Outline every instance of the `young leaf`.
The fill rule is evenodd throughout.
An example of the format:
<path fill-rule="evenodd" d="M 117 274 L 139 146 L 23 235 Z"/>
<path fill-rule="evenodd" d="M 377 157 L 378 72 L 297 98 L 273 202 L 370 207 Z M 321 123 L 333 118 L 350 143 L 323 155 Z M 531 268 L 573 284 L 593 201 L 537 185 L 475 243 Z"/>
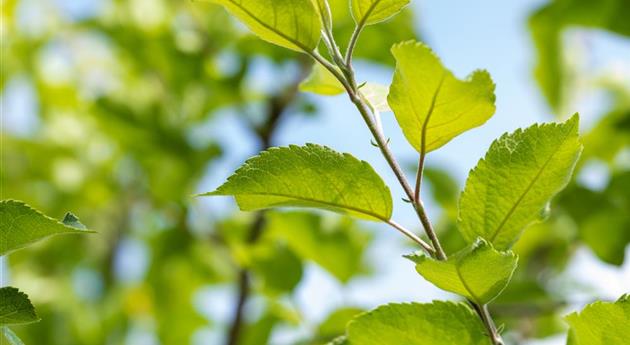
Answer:
<path fill-rule="evenodd" d="M 390 190 L 367 162 L 359 160 L 349 154 L 338 153 L 326 147 L 308 143 L 306 146 L 295 146 L 272 148 L 247 161 L 221 186 L 214 191 L 202 195 L 233 195 L 242 211 L 248 211 L 280 206 L 313 207 L 352 215 L 360 218 L 372 220 L 389 220 L 392 212 L 392 201 Z"/>
<path fill-rule="evenodd" d="M 0 289 L 0 326 L 19 324 L 26 324 L 40 321 L 27 295 L 12 287 L 4 287 Z"/>
<path fill-rule="evenodd" d="M 5 338 L 8 342 L 11 345 L 25 345 L 21 340 L 9 327 L 4 326 L 0 328 L 2 328 L 2 332 Z"/>
<path fill-rule="evenodd" d="M 455 344 L 462 345 L 488 345 L 488 339 L 485 334 L 485 330 L 473 311 L 463 303 L 458 303 L 434 301 L 430 304 L 390 304 L 381 306 L 374 310 L 359 316 L 348 324 L 347 337 L 350 344 L 367 345 L 399 344 L 410 345 L 451 345 Z"/>
<path fill-rule="evenodd" d="M 422 254 L 409 256 L 412 261 L 416 262 L 416 270 L 426 279 L 442 289 L 464 296 L 477 303 L 483 305 L 488 303 L 498 296 L 508 284 L 517 265 L 517 256 L 511 252 L 500 252 L 494 249 L 487 241 L 480 239 L 472 245 L 450 257 L 445 261 L 439 261 Z"/>
<path fill-rule="evenodd" d="M 472 242 L 479 236 L 491 242 L 499 251 L 510 248 L 519 237 L 523 229 L 539 217 L 540 212 L 554 195 L 564 188 L 569 181 L 574 167 L 582 149 L 578 136 L 579 120 L 577 114 L 564 123 L 556 123 L 537 125 L 509 134 L 505 134 L 492 144 L 486 155 L 470 173 L 460 200 L 458 227 L 466 241 Z"/>
<path fill-rule="evenodd" d="M 495 112 L 494 84 L 487 71 L 475 71 L 464 81 L 458 80 L 449 70 L 445 69 L 437 56 L 425 44 L 409 41 L 392 46 L 392 52 L 396 60 L 396 67 L 388 99 L 389 103 L 406 138 L 419 153 L 427 153 L 439 148 L 461 133 L 484 124 Z"/>
<path fill-rule="evenodd" d="M 318 11 L 311 0 L 210 0 L 211 1 L 223 5 L 229 12 L 240 20 L 262 39 L 274 44 L 300 52 L 315 50 L 320 40 L 321 20 Z"/>
<path fill-rule="evenodd" d="M 410 0 L 352 0 L 351 3 L 352 14 L 358 26 L 363 27 L 363 26 L 375 24 L 386 20 L 398 13 L 406 6 L 409 4 Z"/>
<path fill-rule="evenodd" d="M 570 325 L 570 336 L 573 345 L 601 345 L 626 344 L 630 338 L 630 304 L 630 295 L 624 295 L 619 300 L 614 303 L 604 302 L 596 302 L 585 307 L 581 312 L 568 315 L 566 319 Z"/>
<path fill-rule="evenodd" d="M 10 200 L 4 200 L 0 202 L 0 219 L 2 219 L 0 226 L 0 255 L 4 255 L 15 250 L 19 249 L 50 236 L 60 234 L 85 233 L 89 233 L 73 214 L 67 214 L 62 222 L 46 216 L 20 201 Z"/>
<path fill-rule="evenodd" d="M 389 90 L 387 86 L 378 83 L 366 82 L 360 89 L 362 95 L 374 109 L 379 112 L 389 112 L 392 111 L 387 102 L 387 98 Z"/>
<path fill-rule="evenodd" d="M 314 93 L 316 94 L 332 96 L 342 94 L 345 90 L 343 86 L 332 73 L 320 64 L 314 64 L 310 73 L 307 78 L 302 81 L 299 86 L 300 91 Z"/>

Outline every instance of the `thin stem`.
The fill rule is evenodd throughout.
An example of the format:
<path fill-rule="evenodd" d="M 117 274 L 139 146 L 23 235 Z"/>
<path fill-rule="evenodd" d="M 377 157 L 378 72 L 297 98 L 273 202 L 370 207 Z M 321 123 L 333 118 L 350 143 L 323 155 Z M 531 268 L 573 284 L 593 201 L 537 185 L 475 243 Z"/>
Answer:
<path fill-rule="evenodd" d="M 345 65 L 349 68 L 352 64 L 353 53 L 361 33 L 363 29 L 364 25 L 358 25 L 360 24 L 356 25 L 349 42 L 346 53 L 345 60 Z"/>
<path fill-rule="evenodd" d="M 493 345 L 504 345 L 503 341 L 497 330 L 493 320 L 487 308 L 487 305 L 480 305 L 476 303 L 469 300 L 469 304 L 473 307 L 479 316 L 488 332 L 489 332 L 488 336 L 491 340 Z"/>
<path fill-rule="evenodd" d="M 416 178 L 415 193 L 415 197 L 414 201 L 417 203 L 420 203 L 421 197 L 421 186 L 423 178 L 424 166 L 426 156 L 425 152 L 421 152 L 420 157 L 418 162 L 418 166 Z"/>
<path fill-rule="evenodd" d="M 401 225 L 389 219 L 386 223 L 393 227 L 407 237 L 415 242 L 420 245 L 425 252 L 431 256 L 435 256 L 435 250 L 427 243 L 419 237 Z"/>

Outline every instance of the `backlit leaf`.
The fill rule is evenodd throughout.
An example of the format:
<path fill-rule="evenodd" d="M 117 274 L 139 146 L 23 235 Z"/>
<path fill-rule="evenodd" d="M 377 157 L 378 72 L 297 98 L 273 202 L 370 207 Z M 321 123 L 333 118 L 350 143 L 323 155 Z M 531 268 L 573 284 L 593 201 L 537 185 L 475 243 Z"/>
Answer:
<path fill-rule="evenodd" d="M 468 130 L 479 126 L 486 122 L 495 112 L 494 85 L 490 76 L 486 71 L 475 71 L 464 81 L 458 80 L 449 70 L 445 69 L 437 56 L 425 44 L 409 41 L 393 46 L 392 52 L 396 60 L 396 68 L 388 99 L 390 105 L 406 138 L 418 152 L 430 152 L 441 147 L 458 135 Z"/>
<path fill-rule="evenodd" d="M 345 90 L 342 84 L 336 78 L 333 74 L 320 64 L 314 64 L 310 73 L 305 80 L 302 81 L 299 86 L 300 91 L 331 96 L 343 93 Z"/>
<path fill-rule="evenodd" d="M 362 26 L 374 24 L 381 22 L 388 19 L 396 14 L 409 4 L 410 0 L 352 0 L 351 2 L 352 14 L 358 26 Z"/>
<path fill-rule="evenodd" d="M 222 5 L 232 14 L 240 20 L 261 38 L 274 44 L 297 51 L 312 51 L 317 47 L 320 38 L 321 22 L 318 12 L 311 0 L 210 0 Z"/>

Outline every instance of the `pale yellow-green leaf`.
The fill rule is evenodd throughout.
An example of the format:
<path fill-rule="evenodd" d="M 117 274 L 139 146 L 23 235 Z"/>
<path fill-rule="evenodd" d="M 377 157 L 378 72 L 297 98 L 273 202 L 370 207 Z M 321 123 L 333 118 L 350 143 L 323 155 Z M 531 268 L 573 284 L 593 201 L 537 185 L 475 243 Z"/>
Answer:
<path fill-rule="evenodd" d="M 388 99 L 390 105 L 406 138 L 418 152 L 429 152 L 439 148 L 461 133 L 484 124 L 495 113 L 495 104 L 494 85 L 490 76 L 486 71 L 475 71 L 464 81 L 458 80 L 449 70 L 445 69 L 437 56 L 425 44 L 409 41 L 393 46 L 392 52 L 396 60 L 396 68 Z"/>
<path fill-rule="evenodd" d="M 359 160 L 349 154 L 341 154 L 326 147 L 313 144 L 302 146 L 276 147 L 263 152 L 259 155 L 248 160 L 222 185 L 214 191 L 203 195 L 211 196 L 220 195 L 229 195 L 234 196 L 240 208 L 245 211 L 284 206 L 320 208 L 369 220 L 389 220 L 392 213 L 392 200 L 390 191 L 379 176 L 367 162 Z"/>
<path fill-rule="evenodd" d="M 343 86 L 335 76 L 328 70 L 320 64 L 314 64 L 310 73 L 305 80 L 302 81 L 299 86 L 300 91 L 313 93 L 323 95 L 333 96 L 334 95 L 338 95 L 344 92 L 345 90 Z"/>
<path fill-rule="evenodd" d="M 252 31 L 261 38 L 274 44 L 297 51 L 311 51 L 316 48 L 320 40 L 322 23 L 318 11 L 311 0 L 211 0 L 209 1 L 223 5 L 229 12 L 240 20 Z"/>
<path fill-rule="evenodd" d="M 517 256 L 511 252 L 500 252 L 496 250 L 485 240 L 479 240 L 467 248 L 451 256 L 445 261 L 436 260 L 423 254 L 408 256 L 416 265 L 416 269 L 420 275 L 440 288 L 463 296 L 481 305 L 486 304 L 498 296 L 508 284 L 517 265 Z"/>
<path fill-rule="evenodd" d="M 352 0 L 351 2 L 352 14 L 358 26 L 362 26 L 375 24 L 386 20 L 398 13 L 406 6 L 409 4 L 410 0 Z"/>

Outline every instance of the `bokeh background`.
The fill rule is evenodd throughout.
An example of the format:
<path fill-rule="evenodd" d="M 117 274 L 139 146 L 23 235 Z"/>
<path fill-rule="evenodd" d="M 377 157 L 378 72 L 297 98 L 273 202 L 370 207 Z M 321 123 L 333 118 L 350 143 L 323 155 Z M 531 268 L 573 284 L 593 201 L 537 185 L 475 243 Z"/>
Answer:
<path fill-rule="evenodd" d="M 343 332 L 345 323 L 355 314 L 383 303 L 457 298 L 426 283 L 401 256 L 414 248 L 390 228 L 329 214 L 289 210 L 252 214 L 239 212 L 230 198 L 196 198 L 193 194 L 212 190 L 248 157 L 271 145 L 320 143 L 369 161 L 392 187 L 396 199 L 394 219 L 419 232 L 413 216 L 357 113 L 343 95 L 330 98 L 300 93 L 296 86 L 311 68 L 309 59 L 258 40 L 213 3 L 167 0 L 2 0 L 0 105 L 2 117 L 1 198 L 20 199 L 57 218 L 70 209 L 98 234 L 80 237 L 59 237 L 2 259 L 1 285 L 10 283 L 29 294 L 43 321 L 14 329 L 27 344 L 66 345 L 228 344 L 240 293 L 247 286 L 238 345 L 322 344 Z M 391 79 L 393 61 L 388 46 L 403 40 L 418 38 L 430 45 L 459 78 L 478 68 L 488 69 L 497 85 L 497 114 L 483 127 L 464 134 L 429 156 L 425 200 L 450 253 L 462 246 L 452 221 L 457 214 L 457 198 L 468 172 L 500 134 L 537 122 L 558 120 L 580 111 L 585 150 L 573 183 L 553 201 L 544 221 L 529 228 L 515 249 L 521 258 L 514 281 L 492 308 L 510 344 L 564 344 L 563 315 L 597 299 L 613 300 L 630 290 L 630 264 L 625 259 L 630 238 L 630 38 L 630 5 L 626 0 L 446 1 L 417 0 L 402 14 L 384 24 L 368 28 L 358 45 L 357 66 L 360 79 L 387 84 Z M 397 127 L 392 114 L 383 114 L 384 129 L 398 158 L 413 172 L 416 157 Z M 354 26 L 345 0 L 331 0 L 338 42 L 346 42 Z"/>

